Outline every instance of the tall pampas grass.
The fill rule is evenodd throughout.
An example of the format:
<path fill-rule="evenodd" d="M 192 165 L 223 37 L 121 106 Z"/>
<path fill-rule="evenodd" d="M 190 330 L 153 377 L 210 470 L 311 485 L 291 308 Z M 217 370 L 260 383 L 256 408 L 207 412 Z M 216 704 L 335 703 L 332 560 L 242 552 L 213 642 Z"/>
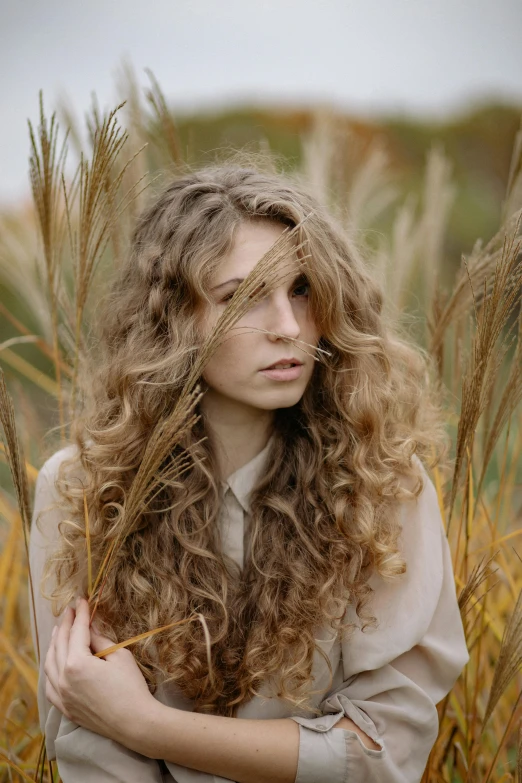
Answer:
<path fill-rule="evenodd" d="M 422 781 L 508 781 L 521 774 L 522 569 L 519 554 L 522 530 L 520 407 L 522 398 L 521 308 L 522 135 L 517 135 L 500 225 L 493 238 L 479 238 L 461 264 L 449 292 L 443 288 L 446 234 L 451 207 L 458 195 L 444 150 L 435 146 L 427 157 L 422 200 L 402 196 L 390 173 L 385 149 L 377 144 L 358 157 L 345 141 L 340 117 L 322 109 L 310 134 L 303 138 L 302 176 L 320 199 L 328 203 L 362 246 L 371 237 L 372 227 L 385 210 L 395 209 L 393 230 L 365 250 L 370 264 L 387 284 L 388 303 L 408 328 L 414 322 L 406 307 L 413 288 L 423 317 L 416 335 L 435 359 L 441 385 L 446 391 L 448 428 L 454 444 L 452 471 L 446 475 L 434 468 L 433 477 L 452 553 L 458 597 L 471 660 L 451 692 L 438 706 L 440 730 Z M 30 124 L 30 175 L 35 210 L 23 225 L 31 237 L 22 241 L 20 228 L 2 224 L 0 243 L 0 281 L 35 313 L 32 330 L 2 303 L 1 310 L 18 335 L 0 345 L 0 363 L 21 373 L 26 383 L 13 386 L 0 372 L 0 418 L 3 436 L 1 457 L 9 470 L 14 490 L 0 489 L 0 679 L 0 714 L 4 731 L 0 746 L 0 780 L 56 781 L 56 771 L 45 758 L 36 702 L 37 668 L 31 642 L 26 584 L 29 580 L 27 546 L 34 482 L 45 453 L 30 435 L 41 416 L 32 398 L 50 397 L 56 412 L 49 451 L 58 449 L 76 409 L 78 373 L 87 344 L 98 289 L 108 268 L 117 264 L 125 250 L 126 236 L 144 190 L 153 182 L 157 170 L 181 171 L 184 163 L 178 125 L 153 74 L 143 99 L 129 64 L 119 78 L 128 100 L 104 115 L 94 105 L 87 122 L 88 149 L 82 149 L 76 170 L 67 175 L 68 144 L 79 147 L 80 132 L 62 109 L 69 131 L 61 135 L 56 113 L 47 118 L 41 95 L 37 128 Z M 238 289 L 193 363 L 180 398 L 168 421 L 151 435 L 119 526 L 114 530 L 103 561 L 96 575 L 89 560 L 89 599 L 93 617 L 115 552 L 142 512 L 166 484 L 178 481 L 191 464 L 192 453 L 168 459 L 198 418 L 194 412 L 202 393 L 196 380 L 226 331 L 280 278 L 281 262 L 299 238 L 299 226 L 285 231 Z M 29 341 L 53 372 L 43 372 L 17 354 L 18 344 Z M 182 622 L 205 622 L 197 613 Z M 132 645 L 132 638 L 106 651 Z M 46 420 L 38 431 L 50 430 Z M 86 508 L 86 536 L 90 525 Z"/>

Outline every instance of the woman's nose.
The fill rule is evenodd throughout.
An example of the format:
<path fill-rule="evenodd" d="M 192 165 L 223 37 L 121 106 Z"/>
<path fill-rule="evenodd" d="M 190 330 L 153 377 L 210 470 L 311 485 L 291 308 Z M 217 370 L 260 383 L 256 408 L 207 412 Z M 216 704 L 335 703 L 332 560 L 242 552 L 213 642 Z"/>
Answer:
<path fill-rule="evenodd" d="M 300 326 L 291 303 L 286 296 L 283 300 L 274 300 L 269 303 L 267 308 L 268 314 L 267 322 L 268 320 L 267 330 L 282 335 L 294 338 L 298 337 L 300 333 Z"/>

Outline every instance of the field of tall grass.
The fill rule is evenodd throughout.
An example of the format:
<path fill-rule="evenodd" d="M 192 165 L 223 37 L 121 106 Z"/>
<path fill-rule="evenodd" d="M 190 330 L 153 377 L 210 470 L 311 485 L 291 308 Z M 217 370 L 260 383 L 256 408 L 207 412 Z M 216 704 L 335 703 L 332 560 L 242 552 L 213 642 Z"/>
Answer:
<path fill-rule="evenodd" d="M 522 431 L 522 312 L 521 303 L 522 129 L 516 136 L 499 226 L 492 236 L 479 235 L 472 248 L 463 248 L 460 268 L 451 271 L 446 256 L 448 221 L 460 194 L 452 178 L 450 162 L 441 148 L 434 145 L 426 159 L 421 199 L 414 200 L 394 184 L 385 147 L 374 143 L 362 154 L 332 111 L 318 110 L 313 127 L 301 136 L 300 168 L 316 195 L 334 211 L 356 238 L 386 289 L 389 306 L 407 333 L 434 356 L 445 395 L 448 427 L 453 446 L 453 469 L 445 475 L 435 469 L 432 474 L 451 547 L 457 591 L 471 658 L 451 693 L 439 706 L 440 730 L 422 781 L 501 783 L 522 778 Z M 127 249 L 130 229 L 137 211 L 164 176 L 176 175 L 186 160 L 176 122 L 153 75 L 144 96 L 130 77 L 120 88 L 124 104 L 104 115 L 94 103 L 83 131 L 62 106 L 61 123 L 41 105 L 37 120 L 30 126 L 32 207 L 17 217 L 0 216 L 0 283 L 4 292 L 0 315 L 13 335 L 0 342 L 0 408 L 3 442 L 0 446 L 0 781 L 57 781 L 57 770 L 45 759 L 36 703 L 37 665 L 30 634 L 27 545 L 35 480 L 40 465 L 66 438 L 77 400 L 77 377 L 107 270 L 119 264 Z M 385 211 L 393 216 L 389 232 L 376 228 Z M 21 344 L 30 344 L 30 359 L 20 351 Z M 74 155 L 80 161 L 76 170 L 67 163 Z"/>

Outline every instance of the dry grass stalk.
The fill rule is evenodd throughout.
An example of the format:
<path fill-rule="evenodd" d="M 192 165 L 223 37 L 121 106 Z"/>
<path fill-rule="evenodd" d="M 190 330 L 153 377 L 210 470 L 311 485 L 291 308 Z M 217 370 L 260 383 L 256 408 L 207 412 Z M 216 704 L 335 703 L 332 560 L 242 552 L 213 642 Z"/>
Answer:
<path fill-rule="evenodd" d="M 486 282 L 494 279 L 492 274 L 505 254 L 505 237 L 511 235 L 515 240 L 520 229 L 520 218 L 522 214 L 522 210 L 518 210 L 505 221 L 499 230 L 483 248 L 482 240 L 477 240 L 471 253 L 467 258 L 463 256 L 461 269 L 450 296 L 442 310 L 439 320 L 433 327 L 430 344 L 430 352 L 435 353 L 443 340 L 446 332 L 451 323 L 456 323 L 469 312 L 470 308 L 473 304 L 474 292 L 478 292 L 479 299 L 475 299 L 475 306 L 492 294 Z"/>
<path fill-rule="evenodd" d="M 522 401 L 522 320 L 519 320 L 519 326 L 514 356 L 510 366 L 508 378 L 504 386 L 495 417 L 487 435 L 487 439 L 484 447 L 481 472 L 477 487 L 477 498 L 480 494 L 484 483 L 487 468 L 493 455 L 495 447 L 505 427 Z M 495 386 L 491 384 L 491 390 Z"/>
<path fill-rule="evenodd" d="M 502 222 L 506 221 L 510 215 L 515 214 L 522 206 L 522 120 L 521 118 L 520 128 L 515 136 L 506 191 L 506 196 L 502 205 L 501 218 Z"/>
<path fill-rule="evenodd" d="M 21 517 L 26 555 L 28 560 L 28 541 L 31 523 L 31 505 L 25 458 L 17 434 L 14 407 L 6 386 L 4 374 L 0 367 L 0 420 L 3 432 L 2 439 L 16 494 Z M 34 598 L 34 589 L 30 572 L 29 573 L 29 580 L 31 595 Z M 38 637 L 36 637 L 38 661 L 40 655 Z"/>
<path fill-rule="evenodd" d="M 517 221 L 514 232 L 509 239 L 505 238 L 502 253 L 495 268 L 490 296 L 486 296 L 487 284 L 484 280 L 484 295 L 480 307 L 475 300 L 476 333 L 473 338 L 470 355 L 463 372 L 460 415 L 456 443 L 456 456 L 449 505 L 447 530 L 449 531 L 456 497 L 467 451 L 472 452 L 474 435 L 481 415 L 486 405 L 490 388 L 497 378 L 504 357 L 506 337 L 501 340 L 501 350 L 497 345 L 514 307 L 517 301 L 522 280 L 522 265 L 520 261 L 520 243 L 518 236 L 520 221 Z M 473 291 L 471 279 L 470 285 Z"/>
<path fill-rule="evenodd" d="M 138 194 L 139 182 L 134 183 L 129 192 L 121 195 L 120 189 L 123 178 L 134 157 L 139 154 L 140 149 L 122 165 L 118 173 L 113 172 L 128 138 L 128 133 L 119 127 L 116 115 L 125 103 L 121 103 L 106 116 L 100 119 L 94 107 L 91 131 L 93 148 L 90 162 L 82 155 L 75 180 L 70 188 L 63 183 L 70 247 L 73 264 L 75 288 L 75 317 L 73 330 L 75 338 L 74 362 L 71 401 L 71 407 L 74 412 L 78 364 L 81 353 L 81 327 L 88 297 L 97 265 L 102 257 L 112 235 L 111 231 L 116 220 Z M 72 212 L 78 196 L 78 211 L 77 230 L 73 229 L 74 216 Z"/>
<path fill-rule="evenodd" d="M 61 279 L 59 274 L 60 264 L 60 255 L 63 238 L 64 223 L 62 218 L 63 212 L 60 208 L 61 186 L 67 153 L 67 133 L 57 159 L 56 155 L 58 132 L 58 126 L 55 113 L 48 124 L 44 111 L 42 94 L 40 90 L 40 124 L 36 135 L 30 122 L 29 127 L 32 148 L 29 167 L 32 190 L 43 246 L 43 252 L 50 305 L 54 361 L 59 403 L 60 426 L 63 434 L 65 427 L 63 401 L 61 390 L 61 358 L 58 335 L 58 316 L 61 293 L 60 289 Z"/>
<path fill-rule="evenodd" d="M 181 145 L 177 127 L 173 116 L 167 105 L 165 97 L 158 83 L 156 78 L 150 69 L 145 69 L 148 76 L 151 82 L 151 88 L 146 91 L 146 98 L 153 110 L 159 126 L 159 132 L 156 137 L 159 141 L 161 145 L 165 147 L 172 161 L 177 165 L 183 164 L 183 158 L 181 154 Z"/>
<path fill-rule="evenodd" d="M 475 565 L 465 585 L 460 592 L 458 598 L 458 603 L 460 611 L 464 616 L 464 609 L 476 593 L 479 587 L 495 572 L 491 570 L 491 563 L 495 560 L 496 554 L 484 562 L 484 558 L 481 559 L 479 563 Z"/>
<path fill-rule="evenodd" d="M 24 781 L 28 781 L 30 783 L 35 783 L 35 780 L 39 779 L 36 777 L 31 777 L 19 766 L 10 759 L 4 753 L 0 751 L 0 757 L 8 767 L 11 771 L 12 770 L 17 773 Z"/>
<path fill-rule="evenodd" d="M 482 725 L 485 726 L 504 691 L 509 683 L 522 666 L 522 591 L 521 591 L 505 630 L 500 651 L 497 662 Z"/>
<path fill-rule="evenodd" d="M 197 620 L 202 624 L 205 637 L 207 658 L 209 666 L 209 677 L 212 683 L 215 682 L 211 657 L 211 641 L 210 636 L 205 618 L 201 613 L 197 612 L 191 616 L 175 622 L 147 631 L 129 639 L 114 645 L 99 652 L 95 653 L 95 657 L 105 657 L 115 652 L 120 649 L 128 647 L 132 644 L 147 638 L 155 636 L 164 631 L 183 624 Z"/>
<path fill-rule="evenodd" d="M 518 783 L 522 783 L 522 723 L 521 721 L 518 731 L 518 738 L 517 761 L 517 777 Z"/>

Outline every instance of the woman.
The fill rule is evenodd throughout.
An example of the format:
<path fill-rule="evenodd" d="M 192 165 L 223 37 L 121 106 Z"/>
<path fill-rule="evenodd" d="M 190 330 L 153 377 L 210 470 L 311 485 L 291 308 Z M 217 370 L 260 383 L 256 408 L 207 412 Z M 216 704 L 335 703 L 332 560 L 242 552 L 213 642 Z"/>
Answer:
<path fill-rule="evenodd" d="M 37 479 L 30 562 L 36 579 L 49 578 L 45 594 L 35 597 L 41 656 L 39 707 L 48 750 L 65 781 L 270 781 L 274 783 L 419 781 L 439 729 L 436 705 L 450 690 L 468 659 L 449 554 L 434 487 L 424 466 L 441 462 L 447 447 L 441 414 L 429 377 L 427 356 L 398 337 L 382 311 L 383 294 L 340 226 L 299 182 L 270 170 L 230 163 L 188 172 L 171 182 L 139 219 L 128 261 L 120 268 L 99 317 L 100 340 L 84 378 L 84 411 L 73 427 L 73 443 L 48 458 Z M 251 302 L 231 325 L 203 368 L 197 419 L 178 447 L 192 458 L 181 480 L 168 483 L 123 539 L 96 590 L 96 622 L 89 628 L 88 590 L 91 580 L 85 542 L 88 510 L 92 574 L 101 567 L 107 544 L 124 523 L 130 488 L 152 434 L 173 409 L 200 348 L 239 302 L 271 249 L 283 246 Z M 101 658 L 92 654 L 164 624 L 170 628 Z M 301 363 L 297 369 L 267 371 L 276 363 Z"/>

